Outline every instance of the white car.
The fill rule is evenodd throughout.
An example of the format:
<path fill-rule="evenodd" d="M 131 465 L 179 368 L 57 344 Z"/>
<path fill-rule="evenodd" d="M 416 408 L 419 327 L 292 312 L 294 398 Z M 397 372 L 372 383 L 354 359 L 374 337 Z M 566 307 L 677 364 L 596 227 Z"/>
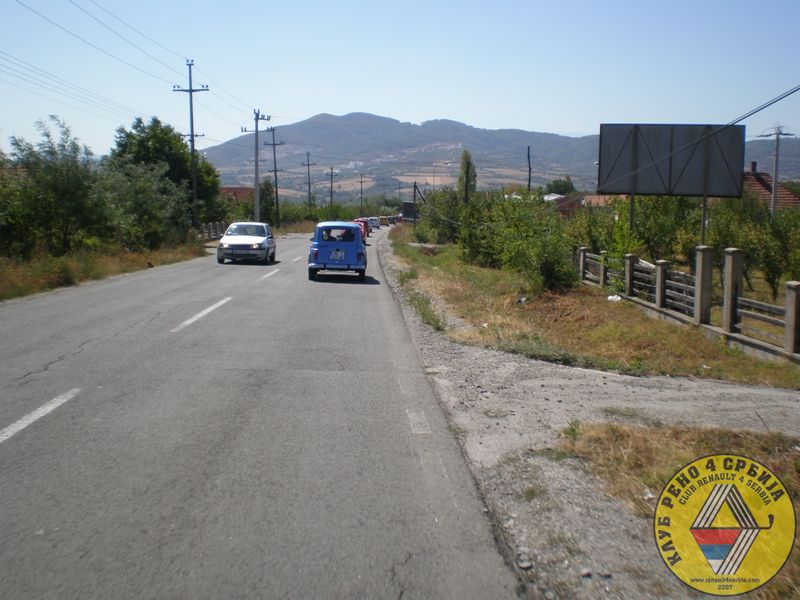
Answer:
<path fill-rule="evenodd" d="M 380 229 L 380 222 L 378 218 L 376 217 L 369 217 L 369 220 L 370 226 L 372 230 L 379 229 Z"/>
<path fill-rule="evenodd" d="M 266 263 L 275 261 L 276 251 L 276 246 L 273 233 L 270 226 L 266 223 L 252 222 L 235 222 L 230 225 L 219 242 L 217 250 L 217 262 L 221 264 L 227 259 L 234 261 L 239 260 L 254 260 Z"/>

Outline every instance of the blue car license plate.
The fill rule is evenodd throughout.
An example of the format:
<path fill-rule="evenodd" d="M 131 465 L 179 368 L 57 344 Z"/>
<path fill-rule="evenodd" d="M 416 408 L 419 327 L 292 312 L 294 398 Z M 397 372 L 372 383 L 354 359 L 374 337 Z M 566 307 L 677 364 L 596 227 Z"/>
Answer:
<path fill-rule="evenodd" d="M 336 249 L 338 250 L 333 250 L 331 253 L 331 259 L 334 260 L 343 260 L 344 258 L 344 251 L 342 250 Z"/>

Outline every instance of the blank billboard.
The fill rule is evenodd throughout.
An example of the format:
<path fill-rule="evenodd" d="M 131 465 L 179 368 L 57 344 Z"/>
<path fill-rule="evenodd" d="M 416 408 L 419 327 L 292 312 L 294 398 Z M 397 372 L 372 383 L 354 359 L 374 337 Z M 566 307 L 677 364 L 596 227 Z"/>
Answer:
<path fill-rule="evenodd" d="M 600 139 L 598 193 L 692 196 L 738 197 L 742 195 L 742 183 L 744 164 L 745 127 L 738 125 L 699 125 L 601 124 Z"/>

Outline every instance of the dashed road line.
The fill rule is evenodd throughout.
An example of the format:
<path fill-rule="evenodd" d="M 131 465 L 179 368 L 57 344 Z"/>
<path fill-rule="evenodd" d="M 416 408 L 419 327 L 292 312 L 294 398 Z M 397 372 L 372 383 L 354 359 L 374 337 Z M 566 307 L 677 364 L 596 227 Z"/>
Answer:
<path fill-rule="evenodd" d="M 295 258 L 290 262 L 296 262 L 302 259 L 303 257 L 304 256 L 300 256 Z"/>
<path fill-rule="evenodd" d="M 57 397 L 30 413 L 11 425 L 0 431 L 0 444 L 21 431 L 39 419 L 45 416 L 76 396 L 82 390 L 79 388 L 73 388 Z"/>
<path fill-rule="evenodd" d="M 277 268 L 272 271 L 264 275 L 258 279 L 259 282 L 264 280 L 279 271 Z"/>
<path fill-rule="evenodd" d="M 430 434 L 431 430 L 424 412 L 412 412 L 407 409 L 407 414 L 412 432 L 416 434 Z"/>
<path fill-rule="evenodd" d="M 183 322 L 175 328 L 171 330 L 171 334 L 177 332 L 198 320 L 226 303 L 232 299 L 232 297 L 227 297 L 222 300 L 198 313 L 189 319 Z"/>

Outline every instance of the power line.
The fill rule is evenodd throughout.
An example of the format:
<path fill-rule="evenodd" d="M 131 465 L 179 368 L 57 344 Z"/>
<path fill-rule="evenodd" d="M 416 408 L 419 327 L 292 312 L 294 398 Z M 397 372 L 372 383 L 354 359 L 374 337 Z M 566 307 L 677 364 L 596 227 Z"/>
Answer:
<path fill-rule="evenodd" d="M 68 1 L 101 25 L 150 58 L 180 76 L 183 74 L 145 50 L 127 38 L 79 5 L 73 0 Z M 180 55 L 137 29 L 133 27 L 120 18 L 101 6 L 93 0 L 89 0 L 96 6 L 127 27 L 146 39 L 173 54 L 180 57 Z M 196 68 L 197 72 L 206 77 L 210 82 L 243 106 L 250 106 L 243 102 L 227 91 L 214 81 L 200 68 Z M 234 105 L 223 97 L 211 90 L 211 95 L 235 110 L 240 113 L 241 108 Z M 216 115 L 232 124 L 232 122 L 221 115 L 215 112 Z M 233 124 L 238 127 L 238 122 Z"/>
<path fill-rule="evenodd" d="M 0 64 L 0 71 L 10 76 L 19 78 L 25 82 L 40 86 L 50 91 L 57 92 L 72 99 L 89 105 L 95 108 L 119 115 L 123 115 L 127 118 L 139 116 L 141 113 L 131 110 L 125 108 L 121 109 L 110 104 L 105 100 L 99 101 L 86 97 L 79 92 L 73 91 L 63 84 L 56 82 L 50 82 L 35 74 L 27 74 L 12 66 Z"/>
<path fill-rule="evenodd" d="M 101 20 L 79 5 L 73 0 L 69 0 L 71 4 L 83 12 L 88 16 L 118 37 L 144 54 L 168 69 L 182 77 L 182 73 L 178 71 L 171 66 L 165 63 L 128 39 L 124 36 L 109 26 Z"/>
<path fill-rule="evenodd" d="M 119 121 L 110 117 L 96 113 L 63 101 L 40 93 L 10 81 L 0 78 L 2 82 L 32 94 L 51 101 L 59 103 L 84 113 L 118 123 Z"/>
<path fill-rule="evenodd" d="M 78 35 L 54 21 L 18 0 L 14 0 L 19 4 L 28 10 L 59 29 L 104 54 L 123 64 L 151 77 L 167 83 L 171 84 L 173 82 L 154 74 L 110 53 L 102 48 Z"/>
<path fill-rule="evenodd" d="M 219 113 L 217 112 L 207 105 L 203 103 L 198 100 L 197 103 L 204 108 L 221 119 L 227 122 L 235 127 L 241 127 L 240 123 L 233 122 L 232 120 L 228 119 Z"/>
<path fill-rule="evenodd" d="M 122 104 L 77 85 L 47 71 L 0 50 L 0 60 L 4 60 L 17 67 L 25 68 L 52 80 L 57 84 L 74 90 L 83 94 L 88 95 L 108 104 L 109 106 L 116 107 L 121 111 L 139 115 L 145 113 L 134 108 Z"/>
<path fill-rule="evenodd" d="M 185 56 L 169 48 L 135 28 L 99 4 L 94 0 L 88 0 L 93 4 L 99 8 L 110 16 L 136 33 L 156 45 L 179 58 L 185 60 Z"/>
<path fill-rule="evenodd" d="M 238 102 L 244 107 L 248 107 L 248 111 L 251 104 L 243 101 L 228 91 L 222 86 L 209 77 L 206 73 L 199 69 L 198 68 L 198 72 L 204 75 L 209 81 L 223 92 L 233 99 Z M 236 110 L 241 110 L 241 108 L 228 104 Z M 227 103 L 224 99 L 218 96 L 219 99 Z"/>

